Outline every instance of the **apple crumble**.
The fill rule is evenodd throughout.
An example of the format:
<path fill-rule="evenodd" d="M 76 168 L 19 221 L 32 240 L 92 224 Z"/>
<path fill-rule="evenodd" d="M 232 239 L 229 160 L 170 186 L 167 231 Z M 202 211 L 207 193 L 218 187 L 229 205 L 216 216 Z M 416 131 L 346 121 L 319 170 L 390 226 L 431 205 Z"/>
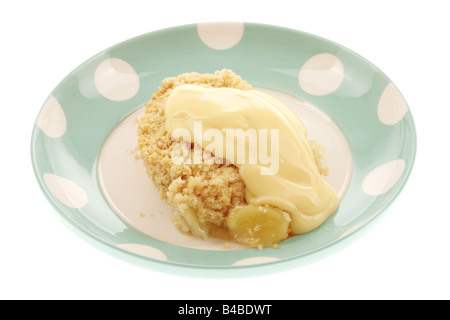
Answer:
<path fill-rule="evenodd" d="M 253 87 L 230 70 L 225 69 L 212 74 L 186 73 L 178 76 L 164 79 L 157 92 L 153 94 L 151 100 L 147 103 L 145 113 L 138 122 L 138 143 L 140 154 L 148 174 L 159 191 L 161 198 L 165 199 L 174 213 L 173 223 L 181 232 L 190 233 L 199 238 L 205 240 L 210 236 L 216 236 L 240 243 L 250 247 L 271 246 L 287 238 L 290 234 L 291 216 L 286 211 L 269 204 L 260 205 L 250 204 L 246 202 L 246 186 L 240 174 L 238 167 L 226 160 L 222 163 L 200 162 L 177 162 L 172 159 L 172 152 L 185 147 L 186 142 L 173 138 L 167 130 L 165 108 L 168 100 L 175 88 L 188 84 L 209 88 L 231 88 L 247 91 Z M 320 164 L 325 149 L 316 141 L 308 141 L 318 170 L 323 175 L 327 175 L 327 169 Z M 189 148 L 193 158 L 195 148 Z"/>

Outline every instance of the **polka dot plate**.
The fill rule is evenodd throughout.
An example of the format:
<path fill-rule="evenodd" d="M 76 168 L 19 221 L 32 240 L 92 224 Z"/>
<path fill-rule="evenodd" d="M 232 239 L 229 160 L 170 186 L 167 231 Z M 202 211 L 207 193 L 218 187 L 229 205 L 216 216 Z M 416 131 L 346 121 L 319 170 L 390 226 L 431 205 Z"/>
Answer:
<path fill-rule="evenodd" d="M 37 117 L 31 144 L 32 161 L 37 179 L 45 195 L 74 231 L 102 249 L 123 259 L 161 270 L 176 269 L 240 270 L 300 261 L 320 252 L 330 250 L 385 210 L 401 191 L 413 167 L 416 149 L 416 135 L 412 115 L 400 92 L 387 76 L 372 64 L 350 50 L 328 40 L 292 29 L 253 23 L 203 23 L 176 27 L 145 34 L 110 47 L 87 60 L 61 81 L 48 97 Z M 307 234 L 292 237 L 282 242 L 278 248 L 248 249 L 217 239 L 203 241 L 179 233 L 171 223 L 172 214 L 146 174 L 136 149 L 136 121 L 143 111 L 143 107 L 165 78 L 188 72 L 211 73 L 224 68 L 231 69 L 259 90 L 269 92 L 287 104 L 304 122 L 310 138 L 317 140 L 326 148 L 324 162 L 329 168 L 327 179 L 342 199 L 340 207 L 321 227 Z"/>

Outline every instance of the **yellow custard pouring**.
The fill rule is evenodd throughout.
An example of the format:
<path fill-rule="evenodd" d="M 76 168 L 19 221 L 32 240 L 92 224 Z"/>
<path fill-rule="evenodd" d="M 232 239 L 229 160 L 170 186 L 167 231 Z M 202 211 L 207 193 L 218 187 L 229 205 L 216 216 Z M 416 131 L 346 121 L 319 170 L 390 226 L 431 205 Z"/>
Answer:
<path fill-rule="evenodd" d="M 189 84 L 176 87 L 171 94 L 165 109 L 166 129 L 173 138 L 177 139 L 181 137 L 185 140 L 187 135 L 195 138 L 190 141 L 213 153 L 216 158 L 225 159 L 237 166 L 240 175 L 246 186 L 246 200 L 248 204 L 260 206 L 271 205 L 289 213 L 290 217 L 290 230 L 292 234 L 302 234 L 312 231 L 323 223 L 339 207 L 339 199 L 335 192 L 320 174 L 314 159 L 314 155 L 308 142 L 306 129 L 300 119 L 284 104 L 270 95 L 254 90 L 241 90 L 230 88 L 208 88 Z M 238 150 L 244 150 L 245 158 Z"/>

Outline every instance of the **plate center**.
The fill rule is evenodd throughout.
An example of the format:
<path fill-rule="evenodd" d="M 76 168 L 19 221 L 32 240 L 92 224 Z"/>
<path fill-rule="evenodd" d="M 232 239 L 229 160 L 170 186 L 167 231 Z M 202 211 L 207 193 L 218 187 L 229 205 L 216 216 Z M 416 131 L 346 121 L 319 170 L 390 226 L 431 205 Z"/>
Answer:
<path fill-rule="evenodd" d="M 141 232 L 151 237 L 167 243 L 184 247 L 207 250 L 231 250 L 244 248 L 242 246 L 219 239 L 213 238 L 203 241 L 192 236 L 180 233 L 172 223 L 173 215 L 167 203 L 159 197 L 159 193 L 148 175 L 140 157 L 137 145 L 137 121 L 145 111 L 145 107 L 141 107 L 122 121 L 109 136 L 100 153 L 98 168 L 98 179 L 104 196 L 115 213 L 130 225 Z M 276 91 L 266 89 L 256 88 L 277 98 L 288 106 L 300 117 L 308 132 L 308 139 L 316 140 L 325 147 L 325 155 L 322 163 L 329 168 L 329 174 L 325 178 L 341 199 L 344 194 L 351 179 L 352 162 L 350 150 L 345 137 L 336 125 L 326 114 L 307 102 L 289 95 Z"/>

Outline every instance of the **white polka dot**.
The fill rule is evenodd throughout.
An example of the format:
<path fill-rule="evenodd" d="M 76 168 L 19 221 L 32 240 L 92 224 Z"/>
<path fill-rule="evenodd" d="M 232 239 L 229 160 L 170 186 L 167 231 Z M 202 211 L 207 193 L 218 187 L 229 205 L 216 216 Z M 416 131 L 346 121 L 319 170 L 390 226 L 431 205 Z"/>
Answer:
<path fill-rule="evenodd" d="M 299 73 L 298 78 L 299 84 L 302 89 L 308 93 L 313 95 L 320 96 L 329 94 L 335 91 L 341 84 L 344 78 L 344 68 L 342 62 L 334 55 L 327 53 L 321 53 L 310 58 L 302 67 Z"/>
<path fill-rule="evenodd" d="M 87 196 L 83 189 L 73 182 L 67 179 L 50 173 L 46 173 L 43 177 L 46 185 L 55 198 L 67 206 L 73 208 L 80 208 L 84 206 L 87 202 Z"/>
<path fill-rule="evenodd" d="M 231 48 L 237 44 L 241 39 L 244 33 L 244 23 L 229 22 L 231 23 L 202 23 L 197 25 L 197 30 L 200 38 L 204 44 L 213 49 L 219 50 L 223 50 Z"/>
<path fill-rule="evenodd" d="M 242 266 L 260 264 L 267 263 L 277 261 L 279 260 L 279 258 L 271 257 L 250 257 L 252 258 L 248 258 L 240 260 L 232 264 L 234 266 Z"/>
<path fill-rule="evenodd" d="M 369 195 L 375 196 L 380 195 L 386 192 L 392 188 L 398 181 L 401 177 L 405 168 L 405 161 L 402 159 L 397 159 L 384 164 L 376 168 L 366 175 L 362 183 L 362 188 L 365 193 Z"/>
<path fill-rule="evenodd" d="M 54 138 L 61 137 L 65 132 L 67 128 L 67 121 L 63 110 L 59 102 L 54 96 L 50 96 L 44 104 L 40 112 L 36 121 L 36 125 L 48 136 Z"/>
<path fill-rule="evenodd" d="M 392 125 L 397 123 L 402 120 L 402 119 L 408 110 L 407 104 L 398 90 L 392 82 L 386 86 L 379 100 L 378 105 L 378 116 L 380 121 L 384 124 L 388 125 Z"/>
<path fill-rule="evenodd" d="M 95 72 L 95 85 L 100 94 L 106 98 L 115 101 L 123 101 L 132 98 L 138 92 L 140 85 L 139 78 L 132 66 L 122 59 L 114 58 L 109 58 L 99 64 Z"/>
<path fill-rule="evenodd" d="M 167 260 L 167 259 L 166 255 L 159 250 L 155 248 L 151 247 L 147 245 L 138 244 L 134 244 L 130 243 L 131 244 L 120 244 L 117 246 L 123 249 L 134 253 L 143 256 L 159 260 Z"/>

